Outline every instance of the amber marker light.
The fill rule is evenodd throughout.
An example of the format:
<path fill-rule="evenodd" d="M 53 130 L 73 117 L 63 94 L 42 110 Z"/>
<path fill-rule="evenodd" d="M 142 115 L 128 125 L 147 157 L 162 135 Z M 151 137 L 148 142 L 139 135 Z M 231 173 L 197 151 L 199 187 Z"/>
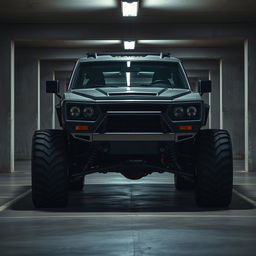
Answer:
<path fill-rule="evenodd" d="M 179 130 L 188 131 L 192 130 L 194 128 L 191 126 L 178 126 Z"/>
<path fill-rule="evenodd" d="M 84 125 L 80 126 L 75 126 L 75 130 L 78 131 L 88 131 L 89 130 L 89 126 L 87 125 Z"/>

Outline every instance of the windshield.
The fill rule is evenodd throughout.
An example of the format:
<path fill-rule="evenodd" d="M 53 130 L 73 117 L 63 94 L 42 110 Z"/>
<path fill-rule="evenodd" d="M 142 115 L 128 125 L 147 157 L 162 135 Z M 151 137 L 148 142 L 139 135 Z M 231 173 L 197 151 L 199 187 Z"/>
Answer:
<path fill-rule="evenodd" d="M 189 89 L 188 84 L 183 71 L 179 63 L 173 62 L 155 62 L 129 61 L 111 62 L 102 62 L 80 63 L 73 80 L 71 84 L 71 89 L 84 89 L 88 88 L 111 87 L 149 87 L 172 88 Z"/>

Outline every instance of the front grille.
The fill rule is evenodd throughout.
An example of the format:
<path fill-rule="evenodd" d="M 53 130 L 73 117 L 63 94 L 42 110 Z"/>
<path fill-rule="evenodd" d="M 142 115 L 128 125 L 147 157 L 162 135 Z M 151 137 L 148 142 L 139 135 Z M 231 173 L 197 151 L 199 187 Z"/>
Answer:
<path fill-rule="evenodd" d="M 113 111 L 163 111 L 161 112 L 165 111 L 167 106 L 166 105 L 156 104 L 136 104 L 132 103 L 134 104 L 105 104 L 99 105 L 102 111 L 102 112 Z"/>
<path fill-rule="evenodd" d="M 167 126 L 163 120 L 162 119 L 160 115 L 108 115 L 99 128 L 97 132 L 103 133 L 106 132 L 165 132 L 169 130 Z"/>

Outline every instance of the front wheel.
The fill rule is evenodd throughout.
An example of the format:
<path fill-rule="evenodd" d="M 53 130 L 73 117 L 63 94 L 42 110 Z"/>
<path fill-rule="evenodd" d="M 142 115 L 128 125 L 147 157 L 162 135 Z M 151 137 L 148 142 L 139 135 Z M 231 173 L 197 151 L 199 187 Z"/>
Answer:
<path fill-rule="evenodd" d="M 226 207 L 230 204 L 232 197 L 233 175 L 233 170 L 232 147 L 230 136 L 228 132 L 224 130 L 201 130 L 198 134 L 196 138 L 197 152 L 196 175 L 195 191 L 196 201 L 199 206 L 214 207 Z"/>
<path fill-rule="evenodd" d="M 51 208 L 66 207 L 68 200 L 69 176 L 68 172 L 67 151 L 67 141 L 65 132 L 62 130 L 39 130 L 34 133 L 32 144 L 32 199 L 34 204 L 36 208 Z"/>

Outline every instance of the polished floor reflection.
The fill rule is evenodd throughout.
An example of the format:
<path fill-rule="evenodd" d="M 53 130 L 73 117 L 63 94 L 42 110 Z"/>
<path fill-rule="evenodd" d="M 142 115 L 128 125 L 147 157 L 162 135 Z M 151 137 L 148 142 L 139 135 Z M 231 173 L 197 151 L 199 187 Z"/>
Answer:
<path fill-rule="evenodd" d="M 194 201 L 194 195 L 193 191 L 176 191 L 173 184 L 145 184 L 95 184 L 85 185 L 83 192 L 71 192 L 70 194 L 69 203 L 67 208 L 58 210 L 56 209 L 50 210 L 44 209 L 44 211 L 55 212 L 100 212 L 98 213 L 106 212 L 148 212 L 152 213 L 163 212 L 187 212 L 194 211 L 192 212 L 210 211 L 206 208 L 199 208 Z M 11 210 L 16 211 L 31 211 L 35 210 L 31 199 L 31 192 L 26 197 L 20 200 L 10 207 Z M 231 210 L 240 210 L 253 209 L 252 205 L 234 193 L 233 194 L 232 203 L 228 209 Z M 209 209 L 212 211 L 223 210 L 221 209 Z"/>
<path fill-rule="evenodd" d="M 12 175 L 0 174 L 0 189 L 3 193 L 7 189 L 6 196 L 1 203 L 2 211 L 0 211 L 0 240 L 1 256 L 10 255 L 116 255 L 200 255 L 231 255 L 255 255 L 256 220 L 255 199 L 256 175 L 245 173 L 236 165 L 234 193 L 232 203 L 228 209 L 206 209 L 198 208 L 194 202 L 193 191 L 180 192 L 175 190 L 173 183 L 173 176 L 169 174 L 154 174 L 136 182 L 128 180 L 117 174 L 96 174 L 88 176 L 83 192 L 71 192 L 68 208 L 62 209 L 48 209 L 35 210 L 31 201 L 29 164 L 25 163 L 20 163 L 18 172 Z M 12 203 L 5 208 L 7 197 L 16 198 Z"/>

